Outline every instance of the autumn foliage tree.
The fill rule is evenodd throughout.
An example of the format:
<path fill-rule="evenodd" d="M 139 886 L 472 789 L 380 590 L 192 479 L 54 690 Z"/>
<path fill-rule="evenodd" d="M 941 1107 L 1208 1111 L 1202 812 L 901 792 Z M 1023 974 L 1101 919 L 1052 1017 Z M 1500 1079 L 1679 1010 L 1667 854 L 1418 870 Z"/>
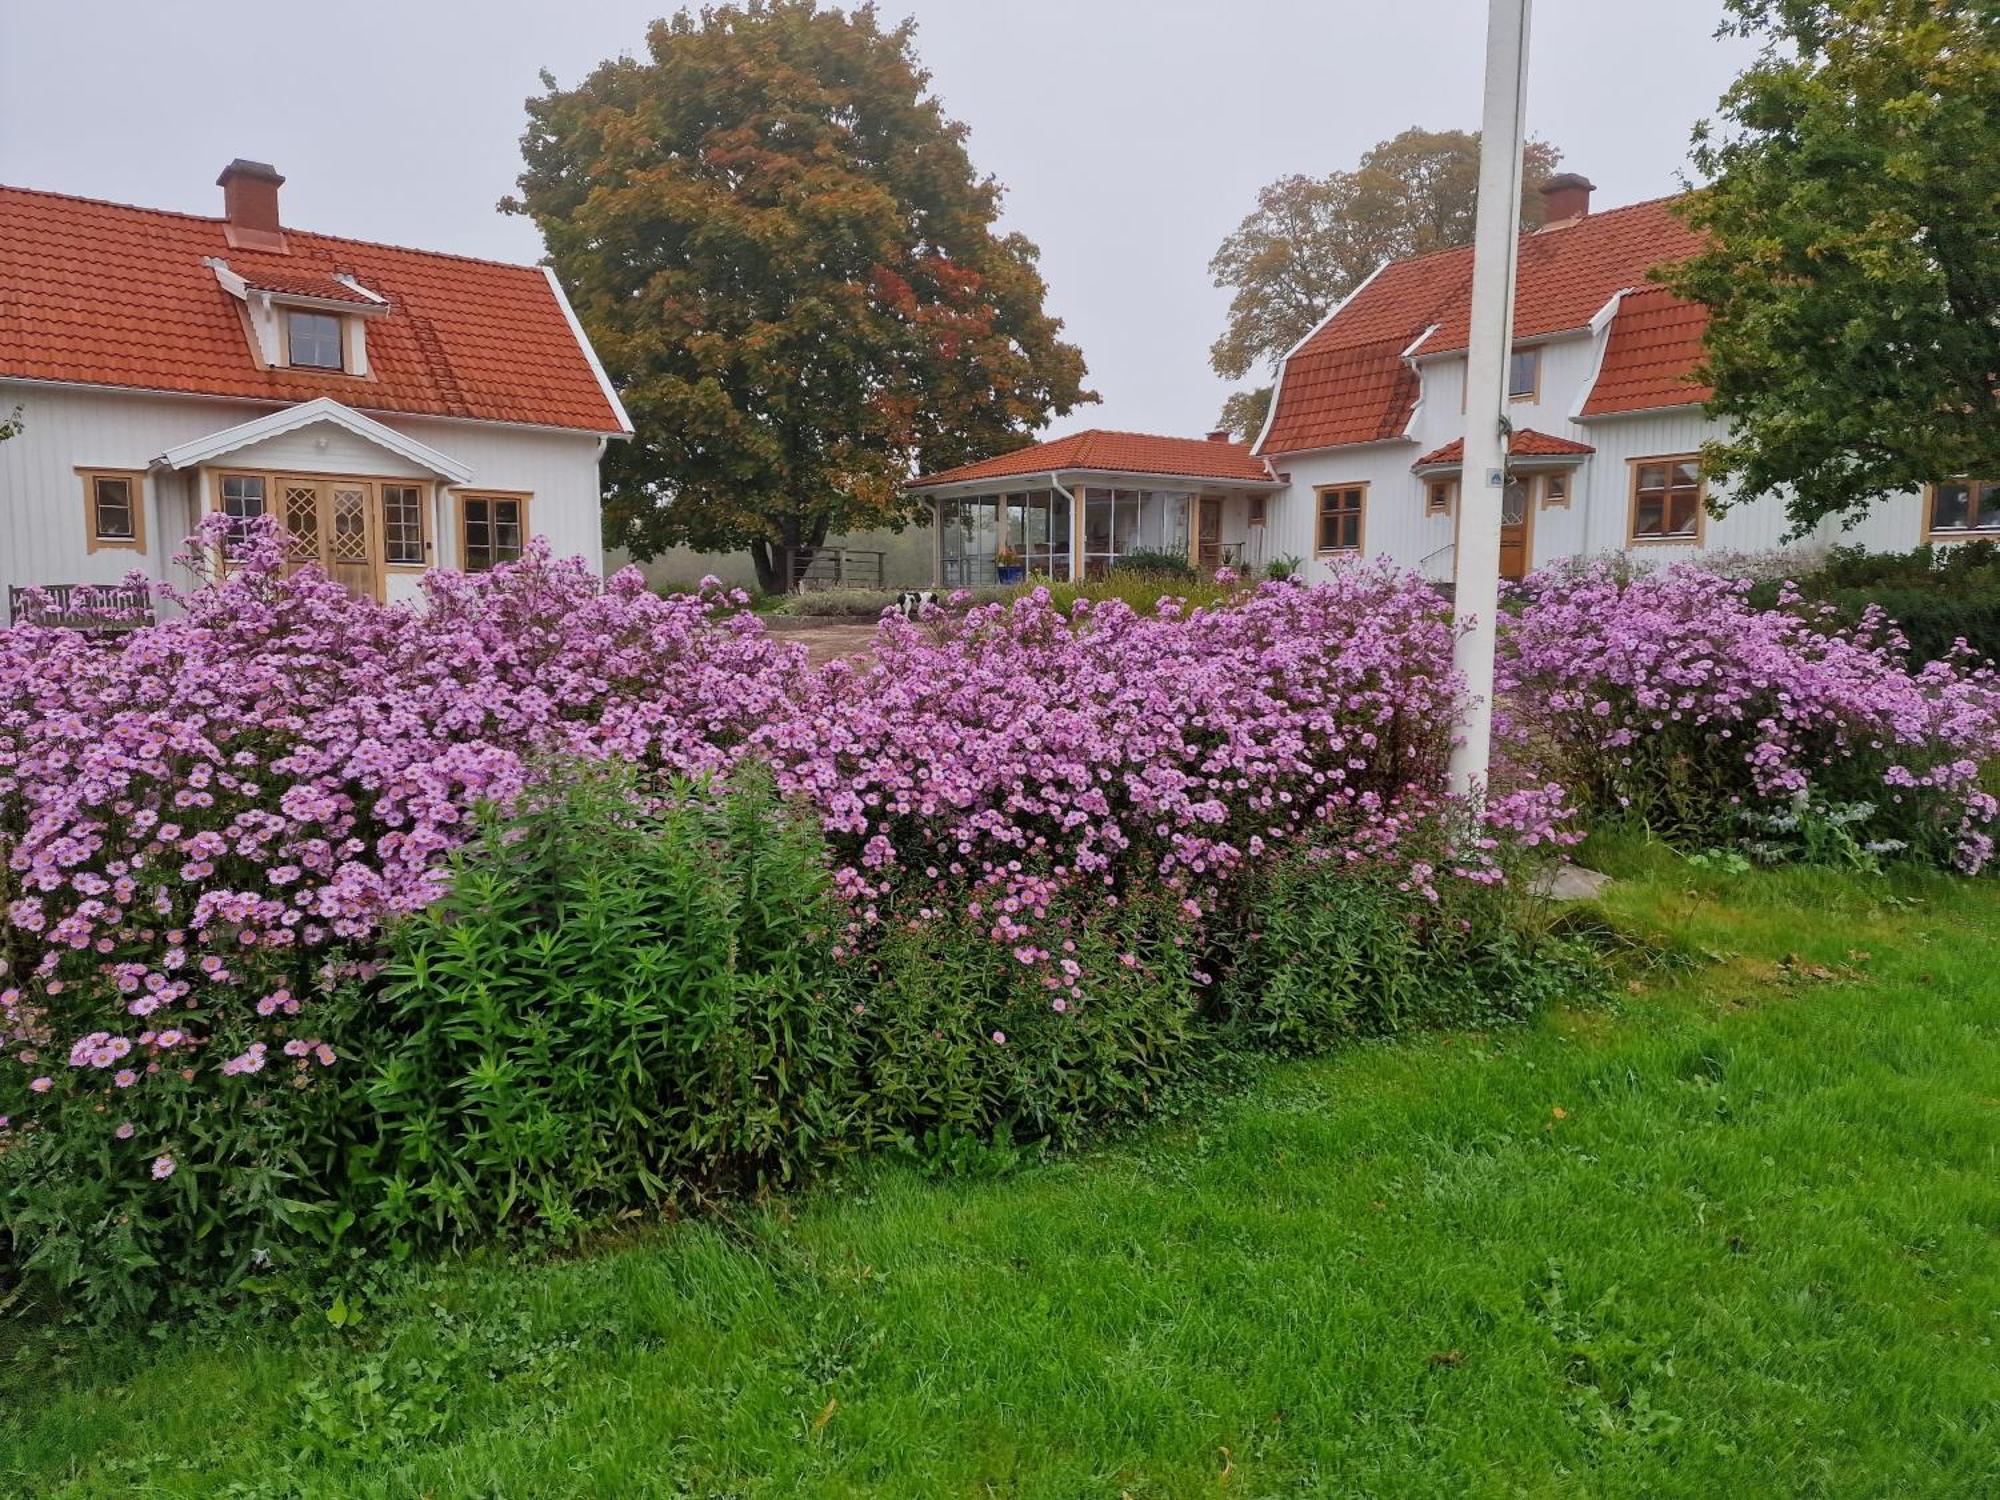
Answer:
<path fill-rule="evenodd" d="M 804 0 L 754 0 L 656 21 L 644 57 L 609 60 L 570 90 L 543 74 L 544 93 L 529 101 L 520 194 L 502 207 L 534 216 L 553 262 L 633 419 L 636 436 L 606 453 L 605 540 L 644 558 L 677 543 L 708 550 L 749 549 L 764 589 L 784 588 L 831 531 L 902 522 L 914 513 L 899 489 L 914 466 L 931 471 L 1019 445 L 1036 426 L 1086 400 L 1083 358 L 1046 311 L 1034 244 L 996 229 L 1002 189 L 972 167 L 961 126 L 928 93 L 909 22 L 885 30 L 868 4 L 845 13 Z"/>
<path fill-rule="evenodd" d="M 1225 331 L 1210 349 L 1211 366 L 1224 378 L 1235 379 L 1273 364 L 1384 261 L 1472 243 L 1476 212 L 1479 136 L 1474 132 L 1409 129 L 1366 152 L 1355 169 L 1317 177 L 1294 173 L 1261 189 L 1256 207 L 1222 243 L 1209 265 L 1216 286 L 1234 290 Z M 1558 149 L 1531 140 L 1524 150 L 1523 226 L 1539 226 L 1542 206 L 1538 190 L 1561 161 Z M 1233 394 L 1221 413 L 1224 425 L 1253 436 L 1269 403 L 1268 387 Z"/>
<path fill-rule="evenodd" d="M 1704 450 L 1710 477 L 1734 479 L 1733 500 L 1782 491 L 1793 523 L 1803 530 L 1824 517 L 1858 515 L 1883 496 L 1968 473 L 1987 478 L 2000 466 L 2000 8 L 1996 0 L 1731 0 L 1722 32 L 1762 40 L 1763 51 L 1721 99 L 1722 123 L 1697 129 L 1693 161 L 1709 182 L 1689 199 L 1688 216 L 1708 237 L 1704 252 L 1661 273 L 1676 291 L 1709 307 L 1705 377 L 1715 388 L 1709 411 L 1729 423 L 1729 436 Z"/>

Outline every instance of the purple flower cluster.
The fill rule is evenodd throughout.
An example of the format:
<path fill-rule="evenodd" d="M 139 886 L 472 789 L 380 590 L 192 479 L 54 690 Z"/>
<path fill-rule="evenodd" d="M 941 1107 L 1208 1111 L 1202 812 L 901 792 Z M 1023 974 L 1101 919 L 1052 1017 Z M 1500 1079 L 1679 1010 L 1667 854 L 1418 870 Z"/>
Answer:
<path fill-rule="evenodd" d="M 1987 862 L 1995 803 L 1976 786 L 1979 764 L 2000 750 L 2000 692 L 1991 676 L 1946 663 L 1910 673 L 1876 625 L 1848 634 L 1749 607 L 1740 585 L 1691 571 L 1631 579 L 1602 567 L 1538 576 L 1502 631 L 1500 736 L 1515 763 L 1471 833 L 1441 787 L 1461 694 L 1448 611 L 1431 588 L 1384 568 L 1356 568 L 1318 586 L 1268 583 L 1210 609 L 1081 603 L 1065 613 L 1040 591 L 1009 603 L 883 620 L 870 660 L 813 669 L 722 590 L 660 599 L 629 571 L 606 583 L 541 551 L 483 576 L 432 575 L 423 610 L 360 602 L 310 570 L 288 576 L 268 525 L 247 537 L 202 536 L 196 557 L 232 550 L 228 574 L 179 598 L 179 612 L 110 640 L 26 625 L 0 633 L 0 1104 L 21 1123 L 79 1104 L 165 1178 L 185 1144 L 132 1129 L 156 1074 L 200 1090 L 306 1088 L 344 1066 L 314 1003 L 330 982 L 371 973 L 382 923 L 433 903 L 482 803 L 514 803 L 550 757 L 614 758 L 655 777 L 724 771 L 752 757 L 820 815 L 853 916 L 848 940 L 865 944 L 887 924 L 968 917 L 1071 1016 L 1090 991 L 1078 914 L 1137 899 L 1169 913 L 1194 969 L 1209 924 L 1234 914 L 1258 865 L 1287 850 L 1380 868 L 1422 898 L 1448 880 L 1499 881 L 1502 848 L 1571 841 L 1568 788 L 1604 805 L 1694 770 L 1747 802 L 1774 806 L 1864 786 L 1898 813 L 1899 834 L 1928 827 L 1969 870 Z"/>
<path fill-rule="evenodd" d="M 1755 609 L 1746 598 L 1751 585 L 1687 567 L 1634 576 L 1607 562 L 1551 570 L 1527 580 L 1501 638 L 1496 736 L 1512 753 L 1602 807 L 1632 806 L 1686 789 L 1688 797 L 1755 815 L 1785 814 L 1818 801 L 1869 807 L 1863 827 L 1883 841 L 1937 852 L 1968 873 L 1982 869 L 1993 856 L 1992 825 L 2000 805 L 1980 785 L 1981 766 L 2000 755 L 2000 679 L 1990 670 L 1942 660 L 1911 671 L 1896 631 L 1874 610 L 1852 631 L 1802 610 L 1789 590 L 1774 610 Z"/>
<path fill-rule="evenodd" d="M 883 622 L 871 665 L 831 667 L 795 714 L 758 735 L 784 786 L 815 801 L 844 866 L 837 872 L 863 923 L 888 919 L 891 894 L 914 891 L 919 903 L 965 898 L 968 912 L 1024 964 L 1043 967 L 1053 992 L 1077 994 L 1082 977 L 1055 914 L 1069 894 L 1118 900 L 1137 888 L 1166 890 L 1192 926 L 1229 899 L 1239 875 L 1273 850 L 1306 839 L 1334 844 L 1350 858 L 1392 857 L 1409 826 L 1433 814 L 1460 694 L 1447 610 L 1423 583 L 1380 569 L 1357 569 L 1315 588 L 1270 583 L 1221 607 L 1185 612 L 1171 599 L 1147 616 L 1118 601 L 1059 610 L 1042 590 L 1012 602 Z"/>
<path fill-rule="evenodd" d="M 214 1077 L 254 1075 L 285 1058 L 298 1075 L 335 1064 L 334 1050 L 301 1029 L 301 1004 L 393 915 L 425 908 L 440 894 L 445 856 L 469 835 L 477 804 L 516 798 L 546 755 L 616 756 L 660 773 L 701 773 L 726 766 L 758 727 L 802 695 L 807 672 L 803 650 L 771 640 L 733 595 L 657 597 L 630 571 L 604 584 L 576 561 L 552 561 L 543 549 L 485 576 L 431 575 L 423 611 L 359 601 L 312 571 L 286 577 L 276 535 L 270 526 L 231 540 L 228 576 L 177 598 L 182 613 L 109 641 L 27 624 L 0 633 L 0 1048 L 38 1094 L 51 1089 L 37 1058 L 66 1052 L 76 1090 L 126 1086 L 168 1068 L 191 1079 L 222 1030 L 236 1054 L 212 1066 Z M 221 534 L 204 537 L 190 560 L 216 555 Z M 0 1100 L 16 1096 L 12 1077 L 0 1079 Z"/>

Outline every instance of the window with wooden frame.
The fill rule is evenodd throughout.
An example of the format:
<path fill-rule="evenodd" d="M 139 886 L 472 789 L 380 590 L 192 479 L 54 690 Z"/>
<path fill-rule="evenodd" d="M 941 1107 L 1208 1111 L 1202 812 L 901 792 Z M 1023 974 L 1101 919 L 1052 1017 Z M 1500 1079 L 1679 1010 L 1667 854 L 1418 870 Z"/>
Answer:
<path fill-rule="evenodd" d="M 1317 553 L 1359 552 L 1363 544 L 1366 484 L 1321 487 L 1317 488 Z"/>
<path fill-rule="evenodd" d="M 458 499 L 460 566 L 466 571 L 481 571 L 520 559 L 527 536 L 527 508 L 530 497 L 523 494 L 459 494 Z"/>
<path fill-rule="evenodd" d="M 1568 507 L 1570 503 L 1571 488 L 1573 476 L 1567 472 L 1550 472 L 1543 476 L 1541 482 L 1541 505 L 1545 508 Z"/>
<path fill-rule="evenodd" d="M 1266 525 L 1268 497 L 1260 494 L 1247 497 L 1247 526 L 1258 527 Z"/>
<path fill-rule="evenodd" d="M 144 475 L 137 471 L 105 470 L 78 470 L 83 483 L 86 503 L 87 550 L 122 549 L 141 551 L 145 550 L 144 504 Z"/>
<path fill-rule="evenodd" d="M 384 483 L 380 488 L 383 525 L 383 558 L 385 565 L 394 568 L 426 566 L 428 550 L 425 517 L 426 511 L 424 486 L 412 484 Z"/>
<path fill-rule="evenodd" d="M 1697 454 L 1632 460 L 1628 541 L 1632 544 L 1676 543 L 1700 543 L 1703 523 L 1703 484 Z"/>
<path fill-rule="evenodd" d="M 1523 348 L 1511 351 L 1508 370 L 1508 398 L 1513 401 L 1533 401 L 1538 398 L 1541 367 L 1541 349 L 1537 347 Z"/>
<path fill-rule="evenodd" d="M 2000 536 L 2000 479 L 1979 479 L 1963 478 L 1931 486 L 1927 507 L 1927 539 L 1946 541 L 1972 536 Z"/>
<path fill-rule="evenodd" d="M 342 319 L 338 315 L 298 309 L 288 309 L 285 316 L 286 342 L 286 361 L 289 366 L 339 372 L 345 369 L 343 346 L 344 332 Z"/>
<path fill-rule="evenodd" d="M 240 556 L 243 548 L 242 539 L 252 521 L 267 514 L 268 485 L 265 475 L 245 473 L 223 473 L 217 479 L 217 504 L 221 512 L 229 518 L 228 538 L 224 546 L 225 556 L 232 558 Z"/>
<path fill-rule="evenodd" d="M 1427 481 L 1425 489 L 1425 514 L 1433 516 L 1449 514 L 1453 507 L 1458 481 L 1446 478 L 1434 478 Z"/>

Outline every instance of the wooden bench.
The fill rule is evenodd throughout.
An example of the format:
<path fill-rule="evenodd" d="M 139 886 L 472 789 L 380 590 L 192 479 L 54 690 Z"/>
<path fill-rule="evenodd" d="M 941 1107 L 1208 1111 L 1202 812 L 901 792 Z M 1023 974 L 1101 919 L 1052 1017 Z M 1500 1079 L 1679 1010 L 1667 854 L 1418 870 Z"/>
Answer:
<path fill-rule="evenodd" d="M 155 621 L 150 589 L 124 584 L 56 584 L 8 588 L 8 623 L 67 628 L 94 633 L 126 631 Z"/>

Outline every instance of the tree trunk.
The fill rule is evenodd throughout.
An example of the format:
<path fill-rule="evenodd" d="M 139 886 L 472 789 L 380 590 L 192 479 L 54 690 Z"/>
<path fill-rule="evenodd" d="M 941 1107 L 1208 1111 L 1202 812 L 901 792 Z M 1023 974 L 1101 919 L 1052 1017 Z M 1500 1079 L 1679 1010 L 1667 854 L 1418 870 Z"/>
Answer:
<path fill-rule="evenodd" d="M 823 545 L 829 528 L 828 516 L 823 513 L 815 517 L 810 526 L 802 529 L 797 514 L 789 514 L 781 518 L 779 541 L 753 541 L 749 547 L 760 591 L 767 593 L 789 592 L 797 585 Z"/>

